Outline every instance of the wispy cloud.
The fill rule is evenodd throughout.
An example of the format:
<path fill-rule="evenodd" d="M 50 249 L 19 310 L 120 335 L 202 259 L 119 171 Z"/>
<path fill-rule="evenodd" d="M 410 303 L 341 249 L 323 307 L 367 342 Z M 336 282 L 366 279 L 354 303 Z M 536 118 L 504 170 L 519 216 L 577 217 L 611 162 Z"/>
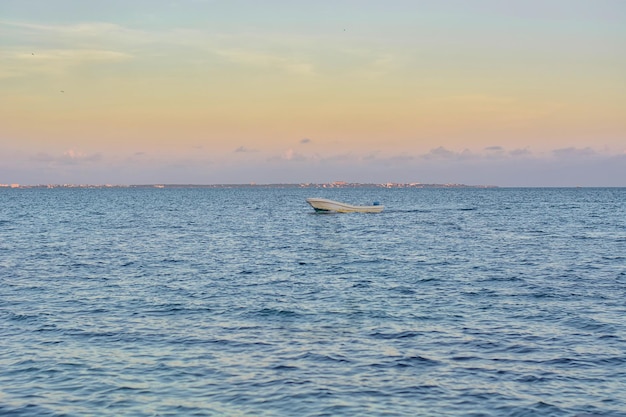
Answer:
<path fill-rule="evenodd" d="M 510 151 L 509 154 L 514 157 L 528 157 L 532 155 L 533 154 L 528 148 L 524 148 L 522 149 L 515 149 Z"/>
<path fill-rule="evenodd" d="M 285 182 L 285 174 L 292 182 L 315 182 L 341 179 L 359 182 L 388 182 L 458 183 L 509 186 L 624 186 L 626 175 L 626 154 L 610 154 L 591 149 L 572 147 L 536 154 L 527 149 L 504 150 L 493 153 L 489 151 L 474 152 L 467 158 L 467 152 L 451 150 L 441 146 L 426 154 L 367 152 L 360 154 L 356 151 L 322 155 L 296 152 L 292 147 L 270 159 L 263 153 L 251 154 L 246 164 L 237 163 L 238 157 L 224 155 L 212 162 L 203 157 L 177 157 L 165 154 L 157 155 L 138 152 L 125 159 L 121 156 L 104 157 L 100 152 L 84 152 L 74 147 L 58 153 L 42 152 L 20 160 L 17 154 L 10 158 L 0 154 L 0 166 L 10 167 L 21 175 L 13 181 L 23 183 L 67 182 L 94 183 L 138 183 L 171 182 L 201 183 L 206 181 L 232 183 L 253 181 L 258 183 Z"/>
<path fill-rule="evenodd" d="M 368 78 L 385 76 L 399 68 L 399 54 L 393 52 L 389 46 L 368 44 L 365 48 L 361 42 L 349 38 L 340 43 L 318 36 L 296 35 L 277 32 L 271 33 L 227 33 L 214 31 L 209 28 L 196 28 L 190 29 L 175 27 L 158 30 L 140 29 L 107 22 L 81 22 L 65 25 L 46 24 L 0 20 L 0 37 L 16 47 L 13 55 L 20 53 L 22 57 L 33 52 L 42 57 L 52 54 L 58 56 L 60 51 L 68 51 L 64 54 L 81 54 L 81 59 L 148 59 L 188 51 L 180 57 L 190 63 L 223 62 L 245 70 L 268 71 L 299 77 L 311 77 L 327 74 L 348 74 L 355 77 Z M 89 58 L 89 51 L 94 51 Z"/>
<path fill-rule="evenodd" d="M 552 151 L 553 155 L 558 158 L 574 158 L 589 157 L 596 156 L 597 152 L 593 150 L 593 149 L 589 147 L 583 148 L 568 147 L 568 148 L 557 149 Z"/>
<path fill-rule="evenodd" d="M 49 165 L 64 166 L 88 164 L 98 163 L 103 160 L 103 156 L 100 152 L 89 154 L 73 149 L 68 149 L 60 155 L 52 155 L 42 152 L 36 154 L 32 156 L 31 160 L 45 163 Z"/>
<path fill-rule="evenodd" d="M 342 153 L 338 154 L 330 155 L 319 158 L 320 162 L 327 163 L 337 163 L 354 162 L 358 162 L 360 158 L 356 155 L 352 153 Z"/>
<path fill-rule="evenodd" d="M 126 60 L 132 58 L 132 55 L 126 53 L 110 50 L 88 49 L 51 49 L 41 52 L 33 53 L 25 53 L 17 54 L 15 58 L 22 59 L 26 59 L 37 62 L 47 60 L 56 60 L 75 63 L 89 61 L 104 61 L 113 62 Z"/>
<path fill-rule="evenodd" d="M 444 159 L 448 159 L 456 156 L 457 154 L 456 153 L 445 148 L 441 146 L 440 147 L 433 149 L 426 154 L 425 153 L 424 158 L 429 159 L 433 158 Z"/>
<path fill-rule="evenodd" d="M 103 157 L 101 153 L 88 154 L 71 149 L 63 153 L 62 157 L 59 159 L 62 163 L 69 164 L 79 164 L 86 163 L 97 162 L 102 161 Z"/>
<path fill-rule="evenodd" d="M 215 54 L 224 58 L 230 62 L 246 67 L 269 70 L 275 70 L 296 75 L 306 75 L 308 76 L 315 75 L 315 70 L 312 63 L 295 58 L 272 53 L 259 51 L 254 49 L 234 48 L 227 49 L 221 48 L 214 51 Z"/>
<path fill-rule="evenodd" d="M 259 151 L 255 149 L 251 149 L 244 146 L 240 146 L 233 151 L 235 153 L 256 153 Z"/>
<path fill-rule="evenodd" d="M 296 152 L 292 149 L 291 148 L 286 150 L 282 153 L 281 158 L 288 161 L 304 161 L 308 159 L 303 155 Z"/>
<path fill-rule="evenodd" d="M 92 64 L 113 63 L 125 61 L 134 58 L 130 54 L 113 50 L 95 49 L 54 49 L 38 50 L 35 52 L 31 52 L 21 47 L 14 47 L 0 51 L 0 59 L 3 63 L 3 67 L 0 70 L 0 79 L 23 77 L 29 76 L 35 74 L 51 74 L 58 75 L 66 73 L 70 68 L 86 64 Z M 33 50 L 35 48 L 27 48 Z"/>
<path fill-rule="evenodd" d="M 71 24 L 59 25 L 0 20 L 0 32 L 6 39 L 19 39 L 22 43 L 35 46 L 40 45 L 47 47 L 51 45 L 62 45 L 78 43 L 80 45 L 91 44 L 95 41 L 118 45 L 132 45 L 143 44 L 156 41 L 160 35 L 146 31 L 128 28 L 117 24 L 104 22 L 83 22 Z"/>

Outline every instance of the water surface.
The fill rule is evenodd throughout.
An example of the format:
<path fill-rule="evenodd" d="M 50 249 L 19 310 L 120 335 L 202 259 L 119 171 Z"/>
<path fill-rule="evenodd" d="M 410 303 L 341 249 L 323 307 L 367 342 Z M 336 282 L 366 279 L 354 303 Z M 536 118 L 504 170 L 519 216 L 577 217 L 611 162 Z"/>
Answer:
<path fill-rule="evenodd" d="M 190 416 L 469 416 L 626 416 L 626 189 L 312 189 L 256 187 L 224 189 L 0 189 L 0 414 L 23 416 Z M 379 201 L 387 207 L 382 214 L 317 214 L 305 203 L 305 197 L 323 197 L 361 205 Z"/>

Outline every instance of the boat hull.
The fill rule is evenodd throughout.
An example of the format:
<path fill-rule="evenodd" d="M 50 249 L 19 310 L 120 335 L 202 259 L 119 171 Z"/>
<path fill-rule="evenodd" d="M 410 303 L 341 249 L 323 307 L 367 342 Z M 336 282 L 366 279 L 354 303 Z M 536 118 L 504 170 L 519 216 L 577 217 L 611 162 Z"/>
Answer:
<path fill-rule="evenodd" d="M 352 212 L 375 213 L 379 213 L 384 210 L 384 206 L 380 205 L 364 206 L 356 206 L 331 200 L 320 198 L 309 198 L 305 200 L 317 211 L 324 212 L 333 212 L 348 213 Z"/>

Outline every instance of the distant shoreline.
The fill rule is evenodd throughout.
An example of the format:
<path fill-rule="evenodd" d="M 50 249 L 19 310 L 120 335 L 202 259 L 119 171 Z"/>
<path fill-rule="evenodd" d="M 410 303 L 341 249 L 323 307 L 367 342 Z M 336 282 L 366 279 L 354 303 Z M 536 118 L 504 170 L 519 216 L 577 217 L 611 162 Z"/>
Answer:
<path fill-rule="evenodd" d="M 557 189 L 561 188 L 572 189 L 599 188 L 626 188 L 622 186 L 507 186 L 485 185 L 472 185 L 453 183 L 441 184 L 435 183 L 356 183 L 332 182 L 334 183 L 278 183 L 258 184 L 254 183 L 246 184 L 133 184 L 129 185 L 111 184 L 37 184 L 33 185 L 11 184 L 0 184 L 0 190 L 5 189 L 119 189 L 192 189 L 196 188 L 211 189 L 256 188 L 292 188 L 323 189 L 346 188 L 377 188 L 400 189 L 488 189 L 525 188 L 552 188 Z"/>
<path fill-rule="evenodd" d="M 488 185 L 471 185 L 451 183 L 447 184 L 400 183 L 359 183 L 334 182 L 330 183 L 300 183 L 246 184 L 137 184 L 133 185 L 89 184 L 42 184 L 32 185 L 10 184 L 0 184 L 0 188 L 27 189 L 78 188 L 155 188 L 159 189 L 170 188 L 174 188 L 178 189 L 183 188 L 316 188 L 314 189 L 325 188 L 499 188 L 498 186 Z"/>

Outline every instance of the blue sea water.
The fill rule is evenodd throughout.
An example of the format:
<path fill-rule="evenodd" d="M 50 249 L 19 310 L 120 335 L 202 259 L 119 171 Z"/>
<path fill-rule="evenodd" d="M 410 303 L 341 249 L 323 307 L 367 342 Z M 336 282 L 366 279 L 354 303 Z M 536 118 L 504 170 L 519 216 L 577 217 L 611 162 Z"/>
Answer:
<path fill-rule="evenodd" d="M 400 189 L 366 188 L 318 189 L 251 187 L 229 188 L 0 189 L 0 415 L 39 416 L 626 416 L 626 189 Z M 381 214 L 316 214 L 304 200 L 316 196 L 366 205 L 378 200 L 387 207 Z"/>

